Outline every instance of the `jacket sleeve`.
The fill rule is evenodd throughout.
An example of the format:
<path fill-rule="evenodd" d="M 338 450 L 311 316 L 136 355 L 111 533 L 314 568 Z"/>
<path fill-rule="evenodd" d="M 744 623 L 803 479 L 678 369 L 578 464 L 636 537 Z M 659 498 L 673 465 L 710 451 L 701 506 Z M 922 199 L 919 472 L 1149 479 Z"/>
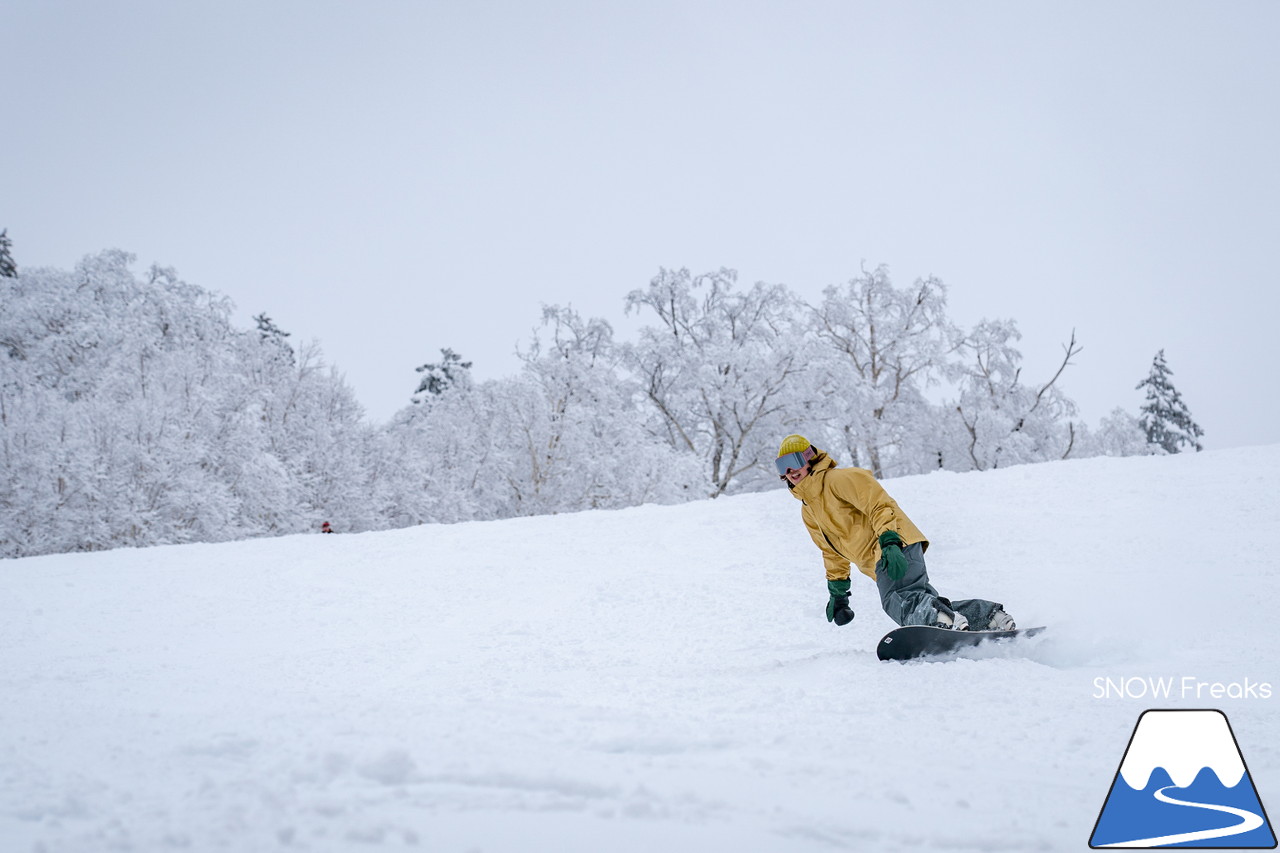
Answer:
<path fill-rule="evenodd" d="M 827 580 L 848 580 L 850 576 L 850 562 L 835 551 L 824 534 L 813 519 L 807 506 L 802 511 L 802 517 L 809 534 L 822 553 Z"/>

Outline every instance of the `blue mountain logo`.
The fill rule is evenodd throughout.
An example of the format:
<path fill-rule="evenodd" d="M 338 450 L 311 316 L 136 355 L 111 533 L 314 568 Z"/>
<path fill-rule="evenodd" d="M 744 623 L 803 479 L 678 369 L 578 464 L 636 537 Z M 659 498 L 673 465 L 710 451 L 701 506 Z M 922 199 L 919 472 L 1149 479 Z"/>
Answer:
<path fill-rule="evenodd" d="M 1145 849 L 1170 847 L 1191 848 L 1272 849 L 1278 844 L 1226 715 L 1217 710 L 1148 710 L 1140 716 L 1091 836 L 1089 847 Z"/>

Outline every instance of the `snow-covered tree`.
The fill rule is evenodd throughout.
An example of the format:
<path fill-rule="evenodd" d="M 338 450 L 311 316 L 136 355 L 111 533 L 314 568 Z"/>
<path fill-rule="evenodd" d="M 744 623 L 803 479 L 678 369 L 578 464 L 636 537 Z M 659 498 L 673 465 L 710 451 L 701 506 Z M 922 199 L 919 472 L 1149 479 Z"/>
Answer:
<path fill-rule="evenodd" d="M 769 467 L 775 451 L 777 437 L 786 433 L 790 406 L 807 395 L 799 381 L 804 367 L 800 352 L 802 308 L 783 286 L 759 283 L 745 292 L 734 291 L 736 272 L 726 269 L 695 276 L 687 270 L 661 270 L 646 289 L 633 290 L 626 298 L 627 313 L 650 310 L 659 324 L 642 328 L 638 342 L 627 349 L 627 367 L 637 379 L 654 413 L 651 429 L 679 452 L 689 452 L 699 459 L 712 496 L 772 484 L 776 476 Z"/>
<path fill-rule="evenodd" d="M 778 284 L 736 290 L 736 273 L 661 270 L 648 287 L 628 294 L 626 309 L 657 316 L 631 344 L 618 344 L 609 323 L 559 306 L 546 307 L 516 376 L 475 383 L 460 355 L 444 348 L 439 363 L 424 365 L 414 400 L 383 427 L 367 425 L 354 393 L 313 342 L 295 346 L 264 312 L 250 330 L 233 327 L 231 303 L 159 266 L 134 274 L 132 255 L 114 249 L 86 257 L 71 271 L 35 267 L 0 278 L 0 556 L 236 538 L 313 530 L 326 518 L 341 532 L 686 500 L 777 485 L 771 462 L 780 435 L 800 430 L 841 459 L 891 476 L 942 467 L 966 470 L 1076 455 L 1159 452 L 1133 417 L 1117 410 L 1094 432 L 1070 424 L 1073 407 L 1055 384 L 1077 349 L 1073 336 L 1057 374 L 1041 386 L 1023 385 L 1013 322 L 984 322 L 963 338 L 946 322 L 944 286 L 933 278 L 898 291 L 882 267 L 827 291 L 820 307 L 808 308 Z M 958 400 L 939 406 L 923 394 L 940 377 L 958 384 Z"/>
<path fill-rule="evenodd" d="M 0 324 L 0 339 L 10 344 L 0 407 L 12 414 L 5 427 L 7 444 L 25 448 L 25 460 L 9 455 L 2 464 L 22 467 L 21 497 L 0 498 L 0 505 L 32 513 L 15 524 L 19 539 L 0 530 L 0 551 L 25 553 L 229 538 L 235 534 L 228 522 L 233 501 L 219 473 L 216 439 L 225 354 L 231 337 L 226 301 L 182 283 L 168 270 L 155 267 L 141 280 L 129 271 L 132 256 L 114 251 L 85 258 L 72 273 L 36 268 L 4 281 L 6 313 Z"/>
<path fill-rule="evenodd" d="M 455 521 L 473 518 L 495 518 L 627 506 L 648 502 L 671 502 L 706 493 L 706 488 L 689 488 L 696 483 L 697 460 L 682 460 L 670 446 L 645 432 L 637 385 L 621 374 L 611 326 L 601 319 L 584 319 L 570 307 L 545 307 L 542 326 L 521 354 L 525 367 L 518 376 L 484 382 L 448 385 L 438 394 L 425 394 L 420 404 L 401 410 L 387 430 L 411 481 L 401 505 L 415 521 Z"/>
<path fill-rule="evenodd" d="M 7 234 L 7 229 L 0 230 L 0 277 L 5 277 L 12 278 L 17 276 L 17 267 L 12 255 L 12 241 Z"/>
<path fill-rule="evenodd" d="M 418 404 L 425 399 L 424 395 L 438 396 L 456 385 L 467 385 L 470 381 L 470 372 L 473 362 L 463 362 L 461 356 L 450 348 L 441 348 L 442 357 L 439 363 L 427 363 L 416 368 L 415 371 L 424 375 L 411 398 L 413 403 Z"/>
<path fill-rule="evenodd" d="M 635 382 L 621 375 L 621 351 L 614 345 L 612 327 L 600 318 L 584 319 L 570 307 L 544 306 L 542 333 L 536 333 L 529 348 L 521 353 L 525 375 L 537 393 L 532 397 L 533 409 L 513 411 L 515 432 L 527 452 L 520 469 L 522 507 L 538 512 L 620 507 L 653 501 L 667 502 L 705 491 L 705 487 L 691 489 L 698 481 L 694 466 L 682 465 L 677 450 L 646 432 L 637 401 L 643 398 Z"/>
<path fill-rule="evenodd" d="M 269 342 L 277 348 L 281 356 L 291 364 L 295 362 L 296 354 L 293 348 L 285 339 L 290 337 L 290 333 L 284 331 L 275 324 L 267 314 L 263 312 L 253 317 L 260 339 L 265 342 Z"/>
<path fill-rule="evenodd" d="M 945 468 L 984 470 L 1016 464 L 1066 458 L 1073 450 L 1075 434 L 1070 418 L 1076 413 L 1075 404 L 1055 386 L 1071 359 L 1081 351 L 1073 335 L 1064 348 L 1064 357 L 1053 377 L 1037 387 L 1024 385 L 1021 378 L 1021 354 L 1014 344 L 1022 337 L 1013 320 L 982 321 L 964 339 L 959 350 L 965 358 L 960 367 L 960 395 L 949 414 L 949 446 L 940 450 Z"/>
<path fill-rule="evenodd" d="M 845 463 L 869 468 L 879 477 L 916 473 L 938 466 L 925 448 L 936 431 L 937 417 L 921 391 L 938 382 L 950 353 L 958 346 L 959 334 L 946 318 L 946 286 L 936 278 L 917 279 L 911 287 L 895 289 L 885 265 L 852 279 L 841 287 L 827 287 L 822 304 L 813 311 L 815 335 L 828 351 L 822 358 L 824 417 L 834 450 L 848 454 Z"/>
<path fill-rule="evenodd" d="M 1174 386 L 1171 380 L 1173 372 L 1167 365 L 1163 348 L 1154 357 L 1150 374 L 1135 387 L 1140 390 L 1146 388 L 1146 400 L 1140 408 L 1141 415 L 1139 421 L 1149 443 L 1159 446 L 1169 453 L 1177 453 L 1187 446 L 1199 452 L 1203 449 L 1199 439 L 1204 435 L 1203 429 L 1194 421 L 1180 393 Z"/>
<path fill-rule="evenodd" d="M 131 272 L 132 255 L 112 250 L 85 258 L 72 272 L 34 268 L 0 282 L 0 426 L 0 555 L 228 539 L 309 529 L 323 515 L 345 514 L 343 529 L 367 529 L 388 523 L 365 509 L 370 485 L 365 477 L 368 435 L 351 390 L 319 361 L 318 350 L 305 349 L 296 366 L 282 357 L 278 343 L 232 327 L 228 300 L 180 280 L 172 270 L 154 267 L 142 278 Z"/>
<path fill-rule="evenodd" d="M 1117 406 L 1110 414 L 1102 419 L 1096 432 L 1083 425 L 1077 427 L 1077 446 L 1079 450 L 1072 455 L 1082 457 L 1099 456 L 1112 456 L 1159 455 L 1165 452 L 1160 446 L 1149 443 L 1137 417 Z"/>

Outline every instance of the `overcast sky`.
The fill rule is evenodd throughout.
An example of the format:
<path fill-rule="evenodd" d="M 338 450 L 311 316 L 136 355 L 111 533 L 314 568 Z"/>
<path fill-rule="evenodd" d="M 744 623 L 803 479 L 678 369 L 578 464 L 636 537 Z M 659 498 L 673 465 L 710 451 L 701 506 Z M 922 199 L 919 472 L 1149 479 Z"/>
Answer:
<path fill-rule="evenodd" d="M 0 0 L 0 228 L 8 227 L 19 265 L 71 267 L 82 255 L 117 246 L 235 300 L 239 323 L 264 310 L 296 340 L 318 339 L 376 421 L 405 405 L 419 377 L 412 370 L 450 346 L 472 360 L 482 380 L 516 372 L 515 348 L 537 325 L 541 304 L 571 304 L 631 335 L 622 300 L 664 267 L 736 268 L 742 284 L 780 281 L 814 302 L 824 288 L 884 262 L 900 285 L 930 274 L 949 284 L 952 319 L 968 326 L 987 316 L 1018 320 L 1028 380 L 1049 378 L 1074 327 L 1084 349 L 1061 383 L 1091 425 L 1118 405 L 1136 413 L 1143 396 L 1134 389 L 1161 347 L 1210 448 L 1280 441 L 1274 325 L 1280 304 L 1280 2 L 538 2 L 143 2 Z"/>

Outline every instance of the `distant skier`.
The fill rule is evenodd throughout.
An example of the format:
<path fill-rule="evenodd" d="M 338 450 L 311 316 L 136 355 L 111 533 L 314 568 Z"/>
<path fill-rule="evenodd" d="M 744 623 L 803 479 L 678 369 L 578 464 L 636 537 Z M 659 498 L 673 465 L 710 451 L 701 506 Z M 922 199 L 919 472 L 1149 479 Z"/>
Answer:
<path fill-rule="evenodd" d="M 326 534 L 330 534 L 334 533 L 329 521 L 324 521 L 321 527 L 321 533 Z"/>
<path fill-rule="evenodd" d="M 837 468 L 833 459 L 799 435 L 789 435 L 782 441 L 776 462 L 777 470 L 793 495 L 803 503 L 802 518 L 813 540 L 823 554 L 829 597 L 825 615 L 841 627 L 855 618 L 849 604 L 851 562 L 877 583 L 883 610 L 899 625 L 927 625 L 958 630 L 1013 630 L 1016 626 L 1001 604 L 977 598 L 953 602 L 940 596 L 929 580 L 923 555 L 930 543 L 869 471 L 858 468 Z"/>

